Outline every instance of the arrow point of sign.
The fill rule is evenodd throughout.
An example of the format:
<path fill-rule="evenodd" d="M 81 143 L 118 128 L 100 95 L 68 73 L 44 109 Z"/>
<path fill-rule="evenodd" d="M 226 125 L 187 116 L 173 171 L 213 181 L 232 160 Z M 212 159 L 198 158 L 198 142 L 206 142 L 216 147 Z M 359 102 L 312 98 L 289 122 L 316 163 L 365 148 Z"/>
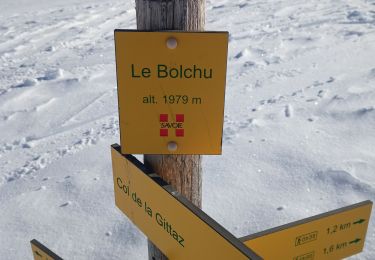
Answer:
<path fill-rule="evenodd" d="M 349 244 L 351 244 L 355 243 L 356 244 L 360 242 L 362 240 L 358 238 L 354 240 L 349 242 Z"/>
<path fill-rule="evenodd" d="M 364 219 L 360 219 L 352 223 L 355 225 L 356 224 L 361 224 L 367 220 Z"/>

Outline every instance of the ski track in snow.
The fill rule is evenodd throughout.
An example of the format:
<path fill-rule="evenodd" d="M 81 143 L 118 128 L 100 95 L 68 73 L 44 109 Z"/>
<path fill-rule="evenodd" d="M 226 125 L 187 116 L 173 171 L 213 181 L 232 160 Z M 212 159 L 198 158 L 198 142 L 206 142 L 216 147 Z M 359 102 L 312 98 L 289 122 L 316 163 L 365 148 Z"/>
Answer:
<path fill-rule="evenodd" d="M 205 172 L 203 186 L 204 210 L 235 235 L 242 236 L 367 199 L 375 200 L 375 101 L 375 64 L 372 56 L 375 52 L 375 1 L 357 0 L 348 2 L 316 1 L 249 1 L 207 0 L 207 30 L 228 30 L 230 34 L 227 83 L 223 138 L 224 154 L 220 157 L 204 156 Z M 36 199 L 31 206 L 21 203 L 25 211 L 33 217 L 32 205 L 40 206 L 45 201 L 41 194 L 53 189 L 65 199 L 54 201 L 53 207 L 68 220 L 72 213 L 79 218 L 95 217 L 84 203 L 93 203 L 78 189 L 89 180 L 71 173 L 55 172 L 60 164 L 71 163 L 73 158 L 85 158 L 84 154 L 119 136 L 113 34 L 115 28 L 135 28 L 135 12 L 133 3 L 121 1 L 92 1 L 82 3 L 62 4 L 16 13 L 0 12 L 0 196 L 10 188 L 29 184 L 31 197 Z M 92 233 L 82 241 L 82 247 L 87 248 L 91 259 L 133 259 L 146 257 L 139 249 L 143 239 L 130 222 L 118 214 L 124 221 L 109 225 L 105 220 L 96 223 L 101 234 Z M 77 259 L 85 259 L 85 255 L 74 250 L 74 243 L 80 240 L 79 235 L 64 234 L 56 243 L 64 258 L 69 259 L 76 253 Z M 30 236 L 36 223 L 25 215 L 17 219 L 18 210 L 16 205 L 5 218 L 6 226 L 0 219 L 0 228 L 24 223 L 24 233 Z M 368 233 L 365 251 L 352 259 L 375 259 L 375 218 L 373 214 Z M 52 245 L 57 232 L 65 230 L 63 224 L 46 235 Z M 100 251 L 92 246 L 93 241 L 101 241 L 104 236 L 108 245 Z M 97 158 L 97 172 L 105 169 L 110 162 Z M 11 252 L 20 260 L 29 255 L 28 249 Z M 138 250 L 131 254 L 117 243 L 128 241 L 127 246 Z M 111 182 L 98 177 L 89 178 L 106 186 Z M 71 169 L 90 168 L 84 162 L 80 161 Z M 0 246 L 1 255 L 9 255 L 6 246 Z M 43 220 L 52 225 L 54 210 L 52 216 Z M 83 232 L 92 227 L 81 225 L 79 230 Z M 49 181 L 57 178 L 59 186 L 52 185 Z M 27 247 L 17 240 L 16 248 Z M 105 195 L 104 200 L 112 201 L 112 196 Z M 15 202 L 22 201 L 23 197 L 14 197 Z M 227 191 L 225 195 L 221 194 L 224 185 Z M 105 211 L 108 203 L 103 206 L 99 210 Z M 228 212 L 237 212 L 232 217 Z"/>
<path fill-rule="evenodd" d="M 3 36 L 0 40 L 0 67 L 2 72 L 0 76 L 1 87 L 0 96 L 0 125 L 5 131 L 14 127 L 22 128 L 25 123 L 30 126 L 28 134 L 14 139 L 0 137 L 0 157 L 5 163 L 1 165 L 2 184 L 36 172 L 65 155 L 80 150 L 86 145 L 95 144 L 101 137 L 109 135 L 118 135 L 118 121 L 116 117 L 116 84 L 113 77 L 114 69 L 113 29 L 123 27 L 135 21 L 133 5 L 125 10 L 122 2 L 108 3 L 93 3 L 38 11 L 37 16 L 33 13 L 8 17 L 2 24 L 1 30 Z M 76 98 L 76 103 L 70 101 L 71 95 L 66 92 L 73 88 L 78 88 L 85 84 L 91 91 L 76 91 L 82 98 Z M 44 130 L 33 126 L 41 119 L 48 125 L 53 125 L 54 129 Z M 102 112 L 99 110 L 108 105 L 113 109 Z M 102 63 L 91 63 L 93 57 Z M 48 113 L 57 115 L 52 121 Z M 17 154 L 17 160 L 10 160 Z M 109 77 L 105 74 L 110 71 Z"/>
<path fill-rule="evenodd" d="M 22 166 L 11 170 L 3 177 L 4 183 L 13 181 L 24 176 L 36 177 L 32 175 L 39 170 L 44 168 L 54 161 L 59 160 L 66 155 L 73 154 L 85 148 L 85 146 L 94 145 L 102 138 L 113 135 L 119 135 L 118 123 L 118 119 L 112 116 L 104 119 L 95 121 L 90 129 L 90 124 L 86 124 L 83 126 L 76 127 L 72 133 L 72 129 L 39 139 L 31 137 L 13 141 L 14 142 L 5 144 L 0 149 L 0 155 L 5 158 L 7 158 L 7 153 L 18 154 L 22 154 L 22 150 L 32 150 L 31 152 L 24 154 L 17 159 L 24 159 L 24 162 Z M 74 141 L 69 144 L 66 143 L 66 139 Z M 50 147 L 56 148 L 50 151 Z M 7 172 L 6 170 L 2 169 L 2 172 Z M 7 162 L 4 168 L 7 169 Z M 100 127 L 96 126 L 101 123 Z"/>

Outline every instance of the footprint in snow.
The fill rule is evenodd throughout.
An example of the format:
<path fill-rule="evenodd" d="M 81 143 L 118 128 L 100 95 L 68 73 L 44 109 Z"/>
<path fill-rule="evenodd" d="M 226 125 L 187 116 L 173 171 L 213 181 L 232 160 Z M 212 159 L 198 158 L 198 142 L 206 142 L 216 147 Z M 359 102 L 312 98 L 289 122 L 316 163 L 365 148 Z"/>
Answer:
<path fill-rule="evenodd" d="M 318 94 L 317 95 L 318 97 L 323 98 L 325 95 L 325 91 L 323 90 L 319 90 Z"/>
<path fill-rule="evenodd" d="M 236 59 L 241 59 L 239 58 L 250 56 L 250 50 L 247 48 L 243 50 L 238 53 L 233 57 Z"/>
<path fill-rule="evenodd" d="M 32 25 L 37 24 L 37 22 L 32 20 L 33 21 L 26 21 L 25 24 L 28 25 Z"/>
<path fill-rule="evenodd" d="M 34 191 L 46 190 L 46 186 L 42 186 L 38 188 Z"/>
<path fill-rule="evenodd" d="M 29 79 L 25 79 L 22 83 L 11 86 L 11 88 L 20 88 L 29 87 L 37 85 L 38 81 L 37 79 L 31 78 L 27 78 Z"/>
<path fill-rule="evenodd" d="M 249 127 L 252 123 L 254 119 L 252 118 L 250 118 L 243 122 L 240 122 L 238 126 L 239 129 L 244 129 Z"/>
<path fill-rule="evenodd" d="M 368 76 L 368 78 L 371 79 L 375 79 L 375 68 L 373 68 L 369 71 Z"/>
<path fill-rule="evenodd" d="M 48 70 L 45 74 L 44 76 L 36 78 L 30 78 L 26 79 L 22 82 L 18 84 L 11 86 L 11 88 L 18 88 L 31 87 L 37 85 L 40 81 L 44 81 L 57 79 L 62 77 L 63 75 L 63 71 L 62 69 L 58 69 L 56 70 Z"/>
<path fill-rule="evenodd" d="M 72 204 L 72 202 L 71 201 L 67 201 L 67 202 L 60 205 L 60 207 L 65 207 Z"/>
<path fill-rule="evenodd" d="M 293 108 L 289 103 L 287 106 L 286 104 L 284 111 L 285 117 L 286 117 L 288 118 L 293 116 Z"/>
<path fill-rule="evenodd" d="M 257 66 L 257 64 L 255 62 L 251 61 L 246 61 L 242 66 L 245 68 L 256 68 Z"/>
<path fill-rule="evenodd" d="M 342 170 L 338 170 L 328 169 L 326 170 L 317 172 L 315 176 L 315 180 L 318 185 L 323 185 L 330 186 L 334 189 L 336 189 L 344 192 L 345 190 L 350 191 L 356 191 L 360 193 L 367 193 L 374 194 L 375 190 L 372 186 L 366 183 L 359 179 L 349 172 Z"/>
<path fill-rule="evenodd" d="M 359 11 L 355 10 L 351 11 L 349 11 L 347 15 L 347 19 L 353 24 L 362 23 L 366 23 L 371 22 L 369 21 L 371 20 L 366 17 L 367 15 Z"/>
<path fill-rule="evenodd" d="M 53 46 L 49 46 L 44 50 L 47 52 L 53 52 L 57 49 Z"/>
<path fill-rule="evenodd" d="M 335 78 L 334 77 L 330 77 L 326 82 L 327 83 L 331 83 L 335 81 Z"/>
<path fill-rule="evenodd" d="M 247 4 L 249 3 L 243 3 L 236 5 L 241 9 L 249 5 Z"/>
<path fill-rule="evenodd" d="M 48 80 L 52 80 L 60 78 L 63 76 L 63 70 L 61 69 L 52 69 L 54 70 L 50 70 L 46 71 L 44 76 L 37 78 L 37 80 L 41 81 Z"/>
<path fill-rule="evenodd" d="M 216 5 L 218 6 L 214 6 L 213 5 L 212 10 L 217 9 L 221 9 L 225 7 L 225 5 Z"/>
<path fill-rule="evenodd" d="M 324 83 L 319 81 L 314 81 L 313 85 L 311 86 L 316 87 L 324 85 Z"/>
<path fill-rule="evenodd" d="M 346 39 L 349 39 L 353 37 L 357 37 L 355 38 L 363 36 L 364 34 L 363 32 L 355 31 L 345 31 L 344 30 L 343 35 Z"/>
<path fill-rule="evenodd" d="M 302 94 L 303 92 L 303 90 L 298 90 L 294 92 L 290 95 L 293 96 L 297 96 L 298 94 Z"/>

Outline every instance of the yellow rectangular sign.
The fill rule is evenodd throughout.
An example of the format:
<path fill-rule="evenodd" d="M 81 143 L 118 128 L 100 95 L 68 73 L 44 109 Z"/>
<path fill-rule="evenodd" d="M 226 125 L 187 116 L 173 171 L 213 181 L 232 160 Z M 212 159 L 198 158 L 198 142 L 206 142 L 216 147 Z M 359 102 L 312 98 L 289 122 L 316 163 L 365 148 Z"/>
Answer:
<path fill-rule="evenodd" d="M 178 32 L 174 31 L 154 32 L 146 32 L 127 30 L 115 30 L 116 61 L 121 145 L 122 153 L 127 154 L 221 154 L 226 74 L 228 39 L 228 32 Z"/>
<path fill-rule="evenodd" d="M 34 260 L 63 260 L 63 259 L 54 253 L 38 241 L 35 239 L 34 239 L 30 241 L 33 254 L 34 258 Z"/>
<path fill-rule="evenodd" d="M 365 201 L 363 202 L 292 223 L 255 234 L 240 239 L 247 246 L 265 259 L 302 260 L 332 260 L 345 258 L 358 253 L 363 250 L 366 235 L 372 207 L 372 201 Z"/>
<path fill-rule="evenodd" d="M 170 260 L 213 259 L 261 259 L 250 249 L 202 211 L 176 192 L 171 192 L 171 187 L 164 182 L 161 178 L 147 169 L 144 165 L 131 155 L 122 155 L 120 146 L 116 145 L 112 145 L 112 160 L 115 196 L 115 201 L 117 206 Z"/>

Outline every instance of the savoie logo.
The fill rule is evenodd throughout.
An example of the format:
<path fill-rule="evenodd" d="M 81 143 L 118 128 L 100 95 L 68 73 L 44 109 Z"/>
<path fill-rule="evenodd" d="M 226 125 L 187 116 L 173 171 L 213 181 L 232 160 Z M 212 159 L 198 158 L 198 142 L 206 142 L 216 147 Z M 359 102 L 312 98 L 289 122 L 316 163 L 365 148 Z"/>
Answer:
<path fill-rule="evenodd" d="M 160 133 L 159 133 L 161 137 L 168 137 L 169 135 L 169 129 L 174 130 L 176 138 L 177 137 L 184 137 L 184 123 L 185 119 L 184 114 L 176 114 L 175 116 L 175 120 L 171 122 L 170 120 L 169 122 L 169 118 L 168 114 L 160 114 L 159 120 L 160 124 Z"/>

